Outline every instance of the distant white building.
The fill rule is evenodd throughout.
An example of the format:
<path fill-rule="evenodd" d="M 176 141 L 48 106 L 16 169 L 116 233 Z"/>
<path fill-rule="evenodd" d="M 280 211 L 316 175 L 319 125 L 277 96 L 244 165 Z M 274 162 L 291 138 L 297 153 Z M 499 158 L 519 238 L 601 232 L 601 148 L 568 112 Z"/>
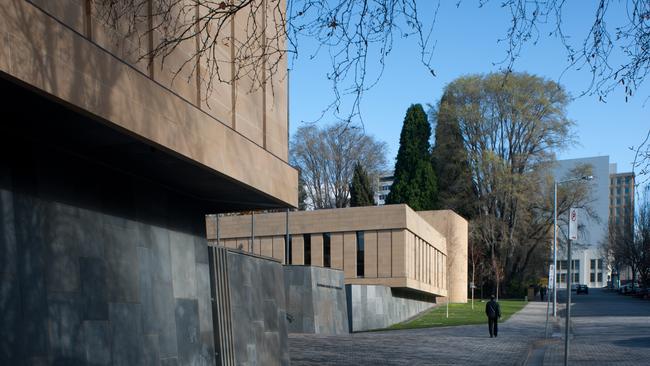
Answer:
<path fill-rule="evenodd" d="M 572 284 L 586 284 L 590 287 L 603 287 L 607 285 L 609 273 L 602 249 L 602 245 L 606 239 L 609 216 L 610 171 L 609 156 L 600 156 L 575 159 L 559 160 L 553 168 L 553 176 L 557 182 L 579 177 L 572 176 L 572 170 L 580 166 L 591 165 L 593 179 L 582 183 L 590 185 L 592 196 L 590 206 L 596 217 L 588 217 L 584 212 L 579 218 L 579 223 L 582 228 L 578 240 L 572 243 L 572 261 L 571 265 L 573 277 Z M 558 218 L 558 272 L 556 280 L 559 288 L 566 288 L 568 267 L 565 241 L 567 228 Z"/>
<path fill-rule="evenodd" d="M 388 172 L 388 173 L 381 175 L 377 178 L 374 198 L 376 205 L 384 205 L 387 197 L 389 193 L 394 180 L 394 172 Z"/>

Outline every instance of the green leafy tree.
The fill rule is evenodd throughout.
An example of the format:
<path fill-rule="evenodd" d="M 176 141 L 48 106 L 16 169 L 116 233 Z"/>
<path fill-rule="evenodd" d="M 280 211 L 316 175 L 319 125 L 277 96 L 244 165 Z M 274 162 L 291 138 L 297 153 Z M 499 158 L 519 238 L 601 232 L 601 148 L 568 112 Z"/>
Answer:
<path fill-rule="evenodd" d="M 386 204 L 394 204 L 405 203 L 415 210 L 423 210 L 434 209 L 437 205 L 437 185 L 435 173 L 430 160 L 431 154 L 430 148 L 431 128 L 425 112 L 420 104 L 414 104 L 409 107 L 406 113 L 400 137 L 400 144 L 395 165 L 394 180 L 391 190 L 386 200 Z"/>
<path fill-rule="evenodd" d="M 470 220 L 475 214 L 475 204 L 476 196 L 473 189 L 467 151 L 464 145 L 463 138 L 458 121 L 455 115 L 455 104 L 453 100 L 453 95 L 447 92 L 442 97 L 437 109 L 433 111 L 432 116 L 435 123 L 435 144 L 432 154 L 432 161 L 438 182 L 438 209 L 450 209 Z"/>
<path fill-rule="evenodd" d="M 371 180 L 368 174 L 361 164 L 357 162 L 355 165 L 350 191 L 351 195 L 350 206 L 355 207 L 366 206 L 370 206 L 374 205 L 374 189 L 373 191 Z"/>

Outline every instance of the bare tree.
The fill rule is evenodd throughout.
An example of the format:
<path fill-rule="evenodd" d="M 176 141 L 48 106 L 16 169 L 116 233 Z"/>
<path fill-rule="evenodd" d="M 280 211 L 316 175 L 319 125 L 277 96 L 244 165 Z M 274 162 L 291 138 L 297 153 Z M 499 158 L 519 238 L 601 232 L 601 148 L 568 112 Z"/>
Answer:
<path fill-rule="evenodd" d="M 313 125 L 307 125 L 299 128 L 293 136 L 290 145 L 290 159 L 292 164 L 300 170 L 307 194 L 307 203 L 309 207 L 314 209 L 348 207 L 350 200 L 350 184 L 352 180 L 355 164 L 360 163 L 367 171 L 372 181 L 381 173 L 385 171 L 386 165 L 386 144 L 375 139 L 361 129 L 353 127 L 343 121 L 332 125 L 321 127 Z"/>
<path fill-rule="evenodd" d="M 618 272 L 628 266 L 632 273 L 634 283 L 639 279 L 646 286 L 650 286 L 650 202 L 648 199 L 648 194 L 650 190 L 646 188 L 646 195 L 636 215 L 634 227 L 624 223 L 610 222 L 608 234 L 608 240 L 605 246 Z"/>

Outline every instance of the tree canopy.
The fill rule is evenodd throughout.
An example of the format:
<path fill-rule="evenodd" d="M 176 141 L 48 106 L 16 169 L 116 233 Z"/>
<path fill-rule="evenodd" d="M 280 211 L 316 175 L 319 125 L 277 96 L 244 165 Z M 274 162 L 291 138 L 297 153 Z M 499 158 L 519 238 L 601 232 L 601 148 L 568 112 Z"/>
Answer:
<path fill-rule="evenodd" d="M 355 163 L 354 172 L 350 189 L 350 193 L 351 197 L 350 202 L 350 207 L 370 206 L 374 205 L 374 191 L 372 181 L 367 172 L 360 163 Z"/>
<path fill-rule="evenodd" d="M 485 252 L 496 278 L 505 280 L 507 285 L 517 286 L 528 278 L 536 276 L 542 265 L 532 266 L 533 262 L 546 258 L 549 240 L 549 230 L 552 226 L 552 183 L 550 171 L 555 158 L 555 153 L 572 142 L 571 133 L 573 122 L 567 117 L 565 112 L 569 99 L 563 87 L 552 81 L 524 73 L 495 73 L 484 75 L 472 75 L 460 78 L 447 85 L 439 105 L 438 119 L 450 126 L 457 126 L 466 154 L 472 189 L 475 196 L 473 204 L 475 215 L 471 223 L 472 238 L 485 248 Z M 571 185 L 570 205 L 582 207 L 589 196 L 585 185 Z"/>
<path fill-rule="evenodd" d="M 427 210 L 435 208 L 437 203 L 437 186 L 436 179 L 431 162 L 431 152 L 430 148 L 431 128 L 425 112 L 420 104 L 415 104 L 408 107 L 400 136 L 399 148 L 396 160 L 394 174 L 394 180 L 386 200 L 386 204 L 392 204 L 405 203 L 415 210 Z"/>

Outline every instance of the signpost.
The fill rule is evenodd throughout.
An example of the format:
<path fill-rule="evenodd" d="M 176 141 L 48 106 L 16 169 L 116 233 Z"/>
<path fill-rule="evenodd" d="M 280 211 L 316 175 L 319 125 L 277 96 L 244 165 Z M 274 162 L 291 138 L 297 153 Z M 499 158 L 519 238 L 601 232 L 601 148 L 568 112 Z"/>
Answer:
<path fill-rule="evenodd" d="M 569 333 L 570 321 L 571 299 L 572 265 L 571 240 L 577 240 L 578 236 L 578 213 L 576 208 L 571 208 L 569 212 L 569 232 L 567 246 L 567 297 L 566 308 L 565 331 L 565 344 L 564 365 L 568 366 L 569 348 Z"/>

